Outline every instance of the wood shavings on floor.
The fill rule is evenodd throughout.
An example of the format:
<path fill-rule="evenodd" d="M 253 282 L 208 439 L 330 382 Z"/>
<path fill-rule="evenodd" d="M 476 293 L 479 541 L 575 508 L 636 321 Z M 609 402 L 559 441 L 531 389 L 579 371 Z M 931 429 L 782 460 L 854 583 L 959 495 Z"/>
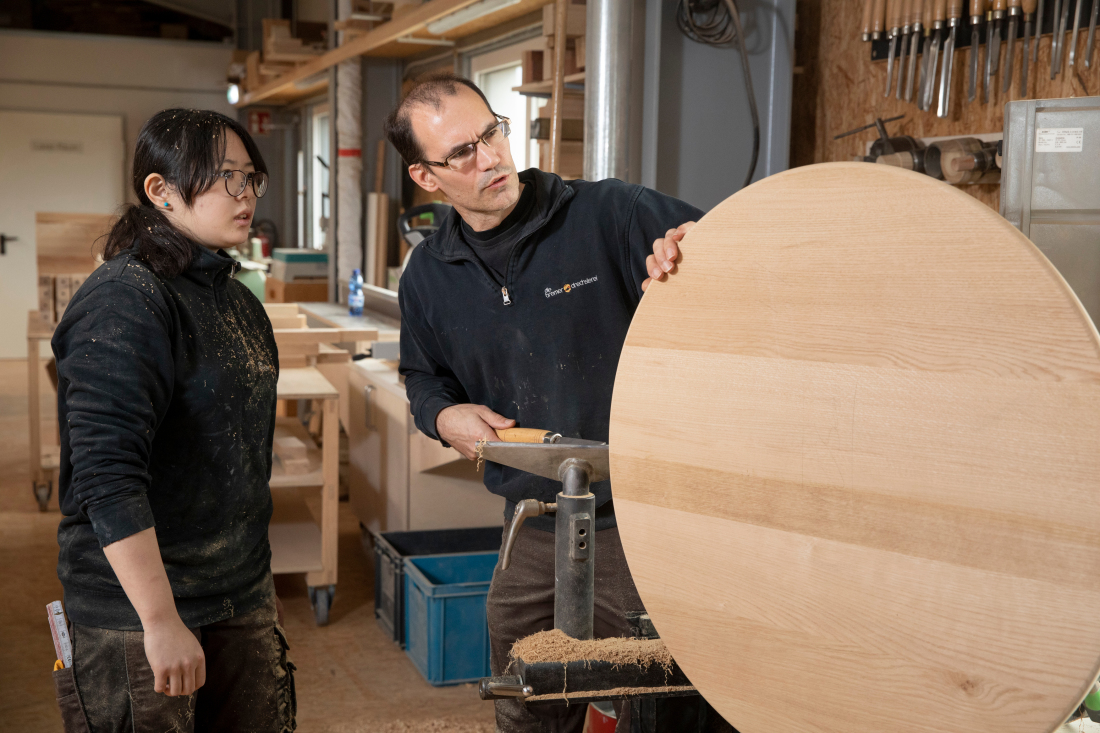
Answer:
<path fill-rule="evenodd" d="M 667 671 L 672 668 L 673 658 L 660 639 L 643 639 L 622 637 L 591 640 L 576 640 L 555 629 L 530 635 L 515 642 L 510 653 L 513 659 L 521 659 L 528 664 L 543 662 L 603 661 L 618 665 L 637 664 L 645 668 L 655 663 Z"/>
<path fill-rule="evenodd" d="M 331 733 L 494 733 L 496 727 L 491 723 L 462 721 L 451 718 L 439 719 L 379 721 L 375 720 L 332 727 L 327 730 Z"/>

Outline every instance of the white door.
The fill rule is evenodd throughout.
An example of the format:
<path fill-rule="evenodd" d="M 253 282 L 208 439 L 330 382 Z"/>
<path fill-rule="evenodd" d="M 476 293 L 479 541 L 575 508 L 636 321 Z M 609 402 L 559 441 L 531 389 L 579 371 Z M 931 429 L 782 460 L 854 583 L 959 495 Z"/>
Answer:
<path fill-rule="evenodd" d="M 87 213 L 112 214 L 124 200 L 124 142 L 122 117 L 113 115 L 87 115 L 0 111 L 0 233 L 18 240 L 6 244 L 6 253 L 0 257 L 0 358 L 24 357 L 26 353 L 26 324 L 28 311 L 37 309 L 37 276 L 35 238 L 35 212 Z"/>

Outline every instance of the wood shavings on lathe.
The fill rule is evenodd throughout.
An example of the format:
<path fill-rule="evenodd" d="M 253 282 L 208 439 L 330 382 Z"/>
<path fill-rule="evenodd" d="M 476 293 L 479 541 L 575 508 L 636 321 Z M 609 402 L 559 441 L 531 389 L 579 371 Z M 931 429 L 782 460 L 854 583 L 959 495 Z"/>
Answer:
<path fill-rule="evenodd" d="M 578 661 L 596 661 L 607 662 L 617 666 L 637 663 L 645 670 L 655 663 L 667 672 L 672 669 L 673 657 L 660 639 L 644 639 L 623 637 L 589 640 L 573 639 L 560 630 L 555 629 L 536 633 L 518 640 L 513 645 L 510 654 L 513 659 L 522 659 L 526 664 L 541 663 L 566 663 Z"/>

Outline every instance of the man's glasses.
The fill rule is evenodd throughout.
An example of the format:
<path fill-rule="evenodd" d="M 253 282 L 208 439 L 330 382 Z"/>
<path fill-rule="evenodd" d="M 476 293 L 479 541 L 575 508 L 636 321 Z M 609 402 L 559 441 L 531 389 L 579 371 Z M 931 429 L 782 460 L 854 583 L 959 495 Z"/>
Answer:
<path fill-rule="evenodd" d="M 263 197 L 266 192 L 268 184 L 268 177 L 266 173 L 258 171 L 246 173 L 240 170 L 228 170 L 219 172 L 218 176 L 224 179 L 225 187 L 228 194 L 235 198 L 243 194 L 250 181 L 257 198 Z"/>
<path fill-rule="evenodd" d="M 477 156 L 477 144 L 482 143 L 491 148 L 498 148 L 503 145 L 505 140 L 510 134 L 510 119 L 496 114 L 500 122 L 486 132 L 477 140 L 462 147 L 450 155 L 441 162 L 422 160 L 423 163 L 430 166 L 448 168 L 454 171 L 461 171 L 474 162 Z"/>

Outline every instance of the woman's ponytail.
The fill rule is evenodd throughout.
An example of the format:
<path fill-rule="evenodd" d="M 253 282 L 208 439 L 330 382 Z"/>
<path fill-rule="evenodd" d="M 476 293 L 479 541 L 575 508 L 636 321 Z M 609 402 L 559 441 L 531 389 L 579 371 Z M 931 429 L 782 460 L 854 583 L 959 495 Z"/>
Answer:
<path fill-rule="evenodd" d="M 189 267 L 195 254 L 195 244 L 172 226 L 165 215 L 150 205 L 126 205 L 121 215 L 107 235 L 103 253 L 104 261 L 130 251 L 160 278 L 169 279 L 176 277 Z"/>

